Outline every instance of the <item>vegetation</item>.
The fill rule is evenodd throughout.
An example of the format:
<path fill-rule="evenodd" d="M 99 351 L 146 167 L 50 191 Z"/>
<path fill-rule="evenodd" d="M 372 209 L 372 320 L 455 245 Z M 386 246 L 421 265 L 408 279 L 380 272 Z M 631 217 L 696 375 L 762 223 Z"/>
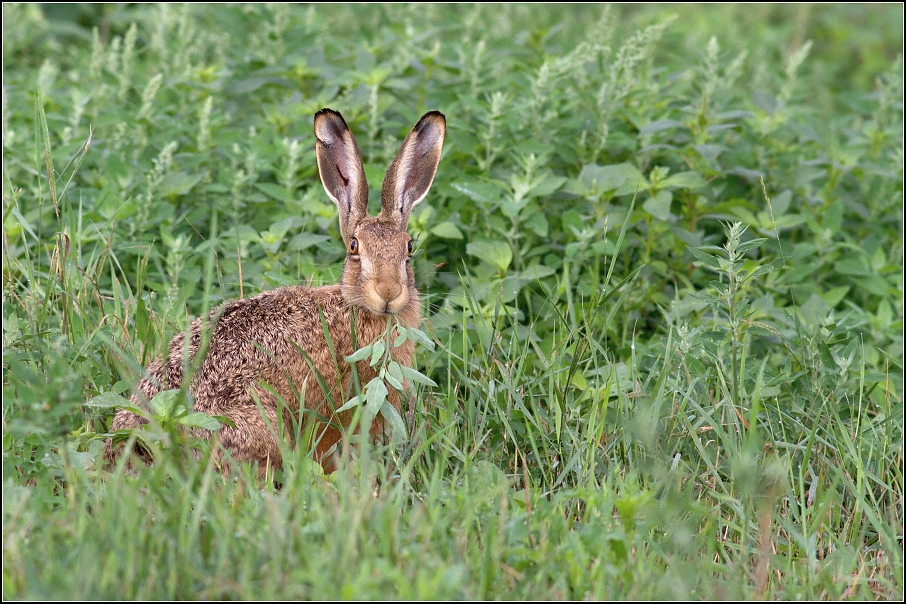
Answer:
<path fill-rule="evenodd" d="M 11 599 L 335 599 L 694 599 L 903 599 L 903 6 L 887 5 L 45 5 L 3 4 L 3 597 Z M 415 368 L 436 384 L 417 384 L 416 403 L 392 442 L 349 446 L 342 470 L 325 477 L 304 450 L 289 451 L 275 486 L 258 484 L 249 468 L 227 479 L 186 452 L 181 425 L 197 420 L 184 405 L 156 407 L 158 462 L 136 475 L 100 467 L 112 415 L 146 366 L 191 320 L 222 302 L 293 282 L 335 283 L 343 260 L 336 213 L 317 178 L 311 123 L 322 106 L 341 111 L 357 137 L 374 192 L 405 133 L 425 110 L 438 109 L 447 116 L 447 142 L 433 190 L 409 221 L 426 318 Z"/>

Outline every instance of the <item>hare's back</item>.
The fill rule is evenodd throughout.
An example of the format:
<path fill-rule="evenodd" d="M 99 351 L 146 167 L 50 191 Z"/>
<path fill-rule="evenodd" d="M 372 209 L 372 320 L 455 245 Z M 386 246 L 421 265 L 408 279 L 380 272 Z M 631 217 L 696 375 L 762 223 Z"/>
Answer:
<path fill-rule="evenodd" d="M 249 373 L 258 376 L 264 367 L 281 364 L 300 357 L 299 349 L 309 352 L 325 344 L 321 316 L 331 325 L 344 315 L 343 301 L 339 286 L 308 288 L 301 286 L 288 286 L 259 294 L 251 298 L 230 302 L 215 312 L 216 326 L 210 342 L 205 365 L 211 364 L 210 370 L 221 366 L 240 373 Z"/>

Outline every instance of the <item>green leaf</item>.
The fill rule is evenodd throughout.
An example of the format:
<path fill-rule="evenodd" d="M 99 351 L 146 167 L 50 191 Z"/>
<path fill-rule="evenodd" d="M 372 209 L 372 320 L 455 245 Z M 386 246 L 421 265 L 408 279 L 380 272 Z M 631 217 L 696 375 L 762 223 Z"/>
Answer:
<path fill-rule="evenodd" d="M 528 216 L 524 218 L 523 224 L 525 228 L 529 229 L 540 237 L 547 237 L 549 232 L 549 224 L 545 215 L 541 212 L 535 211 L 537 212 L 530 212 Z"/>
<path fill-rule="evenodd" d="M 838 286 L 819 294 L 824 301 L 830 308 L 834 308 L 842 300 L 843 300 L 852 287 L 849 286 Z"/>
<path fill-rule="evenodd" d="M 716 280 L 711 280 L 708 284 L 720 297 L 724 298 L 727 296 L 728 288 L 727 284 L 721 282 Z"/>
<path fill-rule="evenodd" d="M 545 265 L 533 265 L 518 273 L 519 278 L 533 281 L 555 274 L 557 271 Z"/>
<path fill-rule="evenodd" d="M 801 214 L 787 214 L 789 215 L 775 216 L 776 220 L 776 225 L 778 229 L 788 230 L 796 227 L 806 222 L 807 218 Z"/>
<path fill-rule="evenodd" d="M 332 239 L 331 237 L 312 233 L 302 232 L 295 235 L 286 245 L 286 249 L 294 251 L 298 251 L 306 249 L 325 241 Z"/>
<path fill-rule="evenodd" d="M 790 189 L 786 189 L 772 198 L 770 198 L 770 209 L 775 218 L 779 217 L 785 214 L 789 208 L 792 198 L 792 192 Z"/>
<path fill-rule="evenodd" d="M 769 92 L 762 90 L 755 90 L 751 95 L 751 99 L 754 104 L 770 115 L 773 115 L 781 105 L 781 102 Z"/>
<path fill-rule="evenodd" d="M 131 404 L 128 400 L 118 395 L 109 392 L 105 392 L 94 397 L 84 403 L 85 406 L 101 408 L 116 408 Z"/>
<path fill-rule="evenodd" d="M 219 430 L 222 426 L 220 422 L 212 416 L 208 414 L 199 412 L 193 412 L 183 417 L 179 417 L 176 421 L 186 426 L 211 430 Z"/>
<path fill-rule="evenodd" d="M 710 294 L 690 291 L 689 296 L 705 302 L 709 304 L 715 304 L 720 303 L 720 299 Z"/>
<path fill-rule="evenodd" d="M 298 216 L 293 215 L 288 217 L 283 218 L 276 221 L 271 224 L 268 231 L 282 237 L 288 230 L 300 228 L 306 223 Z M 321 235 L 321 237 L 327 237 L 322 235 Z"/>
<path fill-rule="evenodd" d="M 337 409 L 337 413 L 351 409 L 361 404 L 365 399 L 365 394 L 360 394 L 351 398 L 343 405 Z"/>
<path fill-rule="evenodd" d="M 403 382 L 404 378 L 400 366 L 400 364 L 395 361 L 390 361 L 387 366 L 386 371 L 383 377 L 392 387 L 399 391 L 403 390 Z"/>
<path fill-rule="evenodd" d="M 152 411 L 158 416 L 164 418 L 171 418 L 178 417 L 186 411 L 183 392 L 179 389 L 172 389 L 159 392 L 153 396 L 149 404 Z"/>
<path fill-rule="evenodd" d="M 651 197 L 643 203 L 643 209 L 657 219 L 665 221 L 669 219 L 672 200 L 672 192 L 665 190 L 660 190 L 655 196 Z"/>
<path fill-rule="evenodd" d="M 513 256 L 512 250 L 508 243 L 500 241 L 484 240 L 477 240 L 467 244 L 466 249 L 467 253 L 480 259 L 488 262 L 503 272 L 508 268 L 512 260 Z"/>
<path fill-rule="evenodd" d="M 561 218 L 562 229 L 567 233 L 573 234 L 580 233 L 584 230 L 587 225 L 587 220 L 583 219 L 582 215 L 575 209 L 569 209 L 562 213 Z"/>
<path fill-rule="evenodd" d="M 430 350 L 433 351 L 435 347 L 434 343 L 425 333 L 418 329 L 413 327 L 407 327 L 406 332 L 409 340 L 414 341 L 423 345 Z"/>
<path fill-rule="evenodd" d="M 746 208 L 737 206 L 729 208 L 730 212 L 740 221 L 749 226 L 757 226 L 761 223 L 757 216 L 753 212 Z"/>
<path fill-rule="evenodd" d="M 864 258 L 858 255 L 854 256 L 851 255 L 843 258 L 835 263 L 834 267 L 837 272 L 842 274 L 858 276 L 866 276 L 871 274 L 871 271 L 864 259 Z"/>
<path fill-rule="evenodd" d="M 94 397 L 83 404 L 89 407 L 102 408 L 121 408 L 137 414 L 143 414 L 144 411 L 127 399 L 110 392 L 106 392 Z"/>
<path fill-rule="evenodd" d="M 286 203 L 292 203 L 296 201 L 296 199 L 294 195 L 284 187 L 271 183 L 256 183 L 255 188 L 278 201 Z"/>
<path fill-rule="evenodd" d="M 662 119 L 651 122 L 640 129 L 639 136 L 643 136 L 684 126 L 682 122 L 670 119 Z"/>
<path fill-rule="evenodd" d="M 715 160 L 721 152 L 727 150 L 722 145 L 708 144 L 699 144 L 692 147 L 695 150 L 704 158 L 711 160 Z"/>
<path fill-rule="evenodd" d="M 148 343 L 148 331 L 150 323 L 150 314 L 145 303 L 143 298 L 139 297 L 136 303 L 136 310 L 135 321 L 137 334 L 140 341 Z"/>
<path fill-rule="evenodd" d="M 570 378 L 569 384 L 574 387 L 582 391 L 588 390 L 588 382 L 584 375 L 580 372 L 574 372 Z"/>
<path fill-rule="evenodd" d="M 236 425 L 228 416 L 222 415 L 210 415 L 215 419 L 222 425 L 224 425 L 234 429 L 236 429 Z"/>
<path fill-rule="evenodd" d="M 721 266 L 720 259 L 703 251 L 699 248 L 688 248 L 695 258 L 706 266 L 715 270 L 721 270 Z"/>
<path fill-rule="evenodd" d="M 500 208 L 504 215 L 511 219 L 517 217 L 522 210 L 528 203 L 531 199 L 527 196 L 522 198 L 518 201 L 508 195 L 501 200 Z"/>
<path fill-rule="evenodd" d="M 370 362 L 371 367 L 376 367 L 379 365 L 382 358 L 386 350 L 386 346 L 383 340 L 376 340 L 372 345 L 372 352 Z"/>
<path fill-rule="evenodd" d="M 406 428 L 402 418 L 394 407 L 388 401 L 384 401 L 380 409 L 381 415 L 387 420 L 395 434 L 399 435 L 404 439 L 407 435 Z"/>
<path fill-rule="evenodd" d="M 876 383 L 885 383 L 888 379 L 888 375 L 881 373 L 869 373 L 864 376 L 864 381 L 869 384 Z"/>
<path fill-rule="evenodd" d="M 451 186 L 456 190 L 464 194 L 483 207 L 493 206 L 499 203 L 501 195 L 500 188 L 492 184 L 485 182 L 474 180 L 472 181 L 461 181 L 452 183 Z"/>
<path fill-rule="evenodd" d="M 580 173 L 579 180 L 587 190 L 602 192 L 617 190 L 628 182 L 632 183 L 633 191 L 635 187 L 635 183 L 641 180 L 643 189 L 647 183 L 641 173 L 635 165 L 628 163 L 622 163 L 613 165 L 603 166 L 595 164 L 586 165 Z"/>
<path fill-rule="evenodd" d="M 663 188 L 680 188 L 687 189 L 703 187 L 707 185 L 707 181 L 697 172 L 693 171 L 687 171 L 675 174 L 667 178 L 658 185 Z"/>
<path fill-rule="evenodd" d="M 761 274 L 770 273 L 778 271 L 785 267 L 786 261 L 782 258 L 777 258 L 768 264 L 760 266 L 754 270 L 750 276 L 750 278 Z"/>
<path fill-rule="evenodd" d="M 853 360 L 858 358 L 860 354 L 861 348 L 860 340 L 858 338 L 854 338 L 849 341 L 841 354 L 841 359 L 846 359 L 851 363 Z"/>
<path fill-rule="evenodd" d="M 369 344 L 359 349 L 352 354 L 343 358 L 347 363 L 353 363 L 364 360 L 372 355 L 372 350 L 373 344 Z"/>
<path fill-rule="evenodd" d="M 828 231 L 830 235 L 836 235 L 839 231 L 842 225 L 844 207 L 842 200 L 837 200 L 827 208 L 822 219 L 822 227 Z"/>
<path fill-rule="evenodd" d="M 191 190 L 202 178 L 202 174 L 191 175 L 185 172 L 179 171 L 166 176 L 160 186 L 160 191 L 162 195 L 166 197 L 175 195 L 179 196 L 188 194 Z"/>
<path fill-rule="evenodd" d="M 271 83 L 273 78 L 263 77 L 252 77 L 248 78 L 235 80 L 228 80 L 228 84 L 224 88 L 224 93 L 232 95 L 243 95 L 254 91 L 266 84 Z"/>
<path fill-rule="evenodd" d="M 370 417 L 375 417 L 380 410 L 383 403 L 387 401 L 388 391 L 384 382 L 380 377 L 374 377 L 366 386 L 366 411 Z"/>
<path fill-rule="evenodd" d="M 463 239 L 463 235 L 456 225 L 449 221 L 447 221 L 434 226 L 430 231 L 430 233 L 439 237 L 447 239 Z"/>
<path fill-rule="evenodd" d="M 530 191 L 531 197 L 542 197 L 550 195 L 562 187 L 567 179 L 563 177 L 554 175 L 553 173 L 548 173 L 534 183 Z"/>
<path fill-rule="evenodd" d="M 824 366 L 828 368 L 832 368 L 836 366 L 836 361 L 827 344 L 822 340 L 818 340 L 818 346 L 822 362 Z"/>
<path fill-rule="evenodd" d="M 731 110 L 729 111 L 721 112 L 714 117 L 718 120 L 730 119 L 743 118 L 748 118 L 753 116 L 749 111 L 743 110 Z"/>
<path fill-rule="evenodd" d="M 867 275 L 867 276 L 856 278 L 855 280 L 859 287 L 868 293 L 881 297 L 892 296 L 896 290 L 893 285 L 888 283 L 885 279 L 878 275 Z"/>
<path fill-rule="evenodd" d="M 817 295 L 813 294 L 800 306 L 799 311 L 805 321 L 812 324 L 823 322 L 828 315 L 830 310 L 822 298 Z"/>
<path fill-rule="evenodd" d="M 887 329 L 894 320 L 895 315 L 890 303 L 887 299 L 882 299 L 879 303 L 876 315 L 878 324 L 884 329 Z"/>
<path fill-rule="evenodd" d="M 36 241 L 38 237 L 32 229 L 29 223 L 21 213 L 17 207 L 13 206 L 11 211 L 13 216 L 16 218 L 19 223 Z"/>
<path fill-rule="evenodd" d="M 403 376 L 410 381 L 428 386 L 435 387 L 438 385 L 432 379 L 412 368 L 404 365 L 400 365 L 400 369 Z"/>
<path fill-rule="evenodd" d="M 752 249 L 756 249 L 762 245 L 766 239 L 764 238 L 758 238 L 745 242 L 741 243 L 737 248 L 738 253 L 742 254 Z"/>

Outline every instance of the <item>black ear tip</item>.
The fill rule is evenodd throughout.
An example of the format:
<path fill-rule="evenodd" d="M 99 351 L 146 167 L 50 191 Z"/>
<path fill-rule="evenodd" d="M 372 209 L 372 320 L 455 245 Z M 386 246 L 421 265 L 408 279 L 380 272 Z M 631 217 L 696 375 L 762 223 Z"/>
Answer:
<path fill-rule="evenodd" d="M 432 110 L 424 114 L 424 115 L 421 119 L 423 120 L 427 118 L 433 120 L 438 120 L 444 124 L 446 120 L 444 114 L 436 110 Z"/>
<path fill-rule="evenodd" d="M 321 143 L 332 144 L 336 140 L 342 138 L 349 130 L 348 126 L 340 113 L 328 108 L 324 108 L 317 112 L 314 117 L 314 128 L 316 136 Z"/>
<path fill-rule="evenodd" d="M 414 131 L 421 132 L 424 128 L 433 126 L 445 131 L 446 123 L 445 115 L 436 110 L 425 113 L 414 127 Z"/>
<path fill-rule="evenodd" d="M 346 124 L 345 120 L 339 112 L 328 108 L 323 108 L 316 112 L 314 118 L 316 124 L 320 119 L 325 119 L 337 120 L 345 126 Z"/>

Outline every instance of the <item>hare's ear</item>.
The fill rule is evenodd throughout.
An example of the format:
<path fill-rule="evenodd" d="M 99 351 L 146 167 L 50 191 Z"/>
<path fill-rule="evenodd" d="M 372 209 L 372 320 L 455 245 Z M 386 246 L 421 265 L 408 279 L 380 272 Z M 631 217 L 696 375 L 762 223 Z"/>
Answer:
<path fill-rule="evenodd" d="M 325 108 L 315 114 L 314 129 L 316 136 L 316 154 L 320 177 L 327 194 L 338 207 L 340 228 L 344 241 L 348 242 L 358 222 L 367 215 L 368 187 L 359 150 L 352 134 L 340 113 Z"/>
<path fill-rule="evenodd" d="M 424 199 L 433 181 L 441 155 L 445 133 L 445 116 L 437 111 L 430 111 L 422 117 L 407 136 L 387 172 L 383 183 L 381 195 L 381 217 L 393 220 L 402 230 L 406 227 L 412 208 Z"/>

